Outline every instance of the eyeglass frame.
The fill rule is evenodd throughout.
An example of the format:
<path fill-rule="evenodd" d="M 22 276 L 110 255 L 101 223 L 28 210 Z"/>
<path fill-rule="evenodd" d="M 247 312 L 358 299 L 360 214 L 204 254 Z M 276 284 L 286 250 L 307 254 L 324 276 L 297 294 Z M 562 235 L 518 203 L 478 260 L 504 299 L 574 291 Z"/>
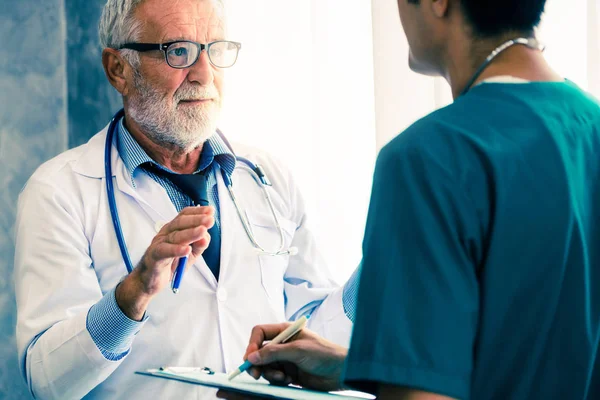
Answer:
<path fill-rule="evenodd" d="M 177 69 L 182 69 L 189 68 L 197 62 L 203 50 L 207 50 L 207 55 L 211 64 L 217 68 L 223 69 L 232 67 L 237 61 L 241 47 L 241 43 L 227 40 L 219 40 L 211 42 L 207 44 L 198 43 L 193 41 L 185 40 L 178 40 L 164 43 L 126 43 L 120 46 L 117 50 L 128 49 L 140 52 L 143 52 L 159 50 L 163 51 L 166 63 L 172 68 Z M 169 63 L 167 52 L 169 46 L 178 43 L 190 43 L 196 45 L 200 49 L 195 60 L 188 66 L 182 67 L 174 66 Z M 220 43 L 225 42 L 234 44 L 237 48 L 236 58 L 230 66 L 224 67 L 217 66 L 212 60 L 209 53 L 209 48 L 216 43 Z"/>

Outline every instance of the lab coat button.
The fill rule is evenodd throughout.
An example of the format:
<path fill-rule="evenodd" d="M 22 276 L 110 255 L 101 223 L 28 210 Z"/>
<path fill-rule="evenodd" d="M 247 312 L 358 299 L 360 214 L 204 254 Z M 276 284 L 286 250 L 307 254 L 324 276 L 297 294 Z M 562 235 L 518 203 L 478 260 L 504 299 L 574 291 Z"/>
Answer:
<path fill-rule="evenodd" d="M 157 233 L 159 232 L 166 223 L 163 221 L 157 221 L 155 224 L 155 229 Z"/>
<path fill-rule="evenodd" d="M 219 288 L 217 291 L 217 299 L 222 302 L 224 302 L 227 300 L 228 296 L 227 291 L 223 288 Z"/>

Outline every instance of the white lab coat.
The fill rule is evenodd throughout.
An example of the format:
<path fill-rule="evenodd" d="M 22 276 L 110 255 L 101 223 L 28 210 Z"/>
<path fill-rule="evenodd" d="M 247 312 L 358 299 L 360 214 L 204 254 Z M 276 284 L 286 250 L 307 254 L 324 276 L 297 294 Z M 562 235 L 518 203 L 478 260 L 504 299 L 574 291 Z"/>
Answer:
<path fill-rule="evenodd" d="M 30 179 L 19 198 L 16 230 L 15 280 L 18 312 L 17 321 L 17 344 L 22 371 L 33 394 L 38 398 L 73 398 L 114 399 L 153 398 L 214 398 L 215 391 L 192 385 L 136 375 L 134 371 L 163 366 L 206 366 L 218 371 L 229 371 L 240 365 L 253 325 L 284 321 L 309 305 L 319 305 L 311 318 L 309 327 L 332 341 L 348 346 L 352 325 L 343 312 L 341 289 L 334 286 L 318 254 L 314 239 L 307 227 L 303 202 L 289 173 L 277 162 L 266 154 L 236 146 L 237 153 L 263 166 L 273 184 L 270 193 L 285 233 L 286 246 L 296 246 L 300 252 L 294 256 L 258 256 L 250 244 L 221 177 L 217 173 L 222 237 L 220 277 L 218 283 L 202 258 L 186 270 L 179 294 L 175 295 L 167 288 L 152 301 L 147 311 L 149 319 L 135 338 L 131 352 L 121 361 L 109 361 L 103 357 L 86 329 L 87 311 L 123 279 L 126 273 L 113 228 L 105 190 L 104 159 L 105 128 L 84 145 L 66 152 L 43 164 Z M 135 188 L 113 142 L 112 161 L 116 201 L 129 254 L 135 267 L 162 223 L 173 220 L 177 213 L 164 189 L 144 173 L 136 174 Z M 246 212 L 255 235 L 262 245 L 274 250 L 279 245 L 279 235 L 273 225 L 270 212 L 260 189 L 247 171 L 237 167 L 232 177 L 238 200 Z"/>

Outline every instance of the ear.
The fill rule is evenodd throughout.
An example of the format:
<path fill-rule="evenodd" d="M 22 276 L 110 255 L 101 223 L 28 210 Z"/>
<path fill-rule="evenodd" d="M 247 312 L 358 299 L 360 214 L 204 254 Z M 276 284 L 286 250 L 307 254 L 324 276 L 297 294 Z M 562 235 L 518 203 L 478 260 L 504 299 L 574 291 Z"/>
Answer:
<path fill-rule="evenodd" d="M 119 51 L 111 48 L 105 48 L 102 53 L 102 62 L 106 76 L 113 87 L 122 95 L 126 97 L 129 91 L 129 86 L 127 76 L 130 75 L 130 70 L 131 66 L 129 64 L 122 56 Z"/>
<path fill-rule="evenodd" d="M 450 0 L 432 0 L 431 5 L 432 11 L 435 16 L 439 18 L 442 18 L 447 16 L 449 11 L 449 4 Z"/>

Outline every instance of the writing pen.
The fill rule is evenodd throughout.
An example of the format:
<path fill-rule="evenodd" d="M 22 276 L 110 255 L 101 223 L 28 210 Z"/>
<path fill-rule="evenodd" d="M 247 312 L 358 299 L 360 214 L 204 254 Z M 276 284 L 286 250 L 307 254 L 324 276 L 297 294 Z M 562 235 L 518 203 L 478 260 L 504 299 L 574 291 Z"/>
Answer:
<path fill-rule="evenodd" d="M 279 344 L 284 343 L 299 332 L 305 327 L 308 319 L 305 315 L 297 320 L 287 328 L 279 334 L 271 341 L 264 346 L 272 344 Z M 233 379 L 250 368 L 253 365 L 247 359 L 242 365 L 233 371 L 228 375 L 228 381 Z"/>
<path fill-rule="evenodd" d="M 178 265 L 174 274 L 172 282 L 172 289 L 173 293 L 177 294 L 179 292 L 179 288 L 185 268 L 187 263 L 188 258 L 186 255 L 185 257 L 181 257 L 178 262 Z"/>

